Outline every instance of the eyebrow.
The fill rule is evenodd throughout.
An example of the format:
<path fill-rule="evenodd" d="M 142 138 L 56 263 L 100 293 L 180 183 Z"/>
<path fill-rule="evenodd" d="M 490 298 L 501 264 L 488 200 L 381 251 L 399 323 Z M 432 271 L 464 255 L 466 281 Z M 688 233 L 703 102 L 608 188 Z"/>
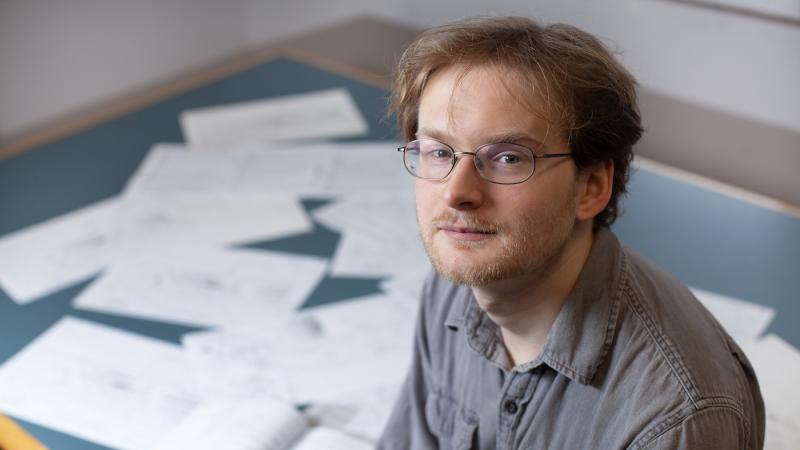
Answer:
<path fill-rule="evenodd" d="M 524 141 L 534 144 L 534 150 L 542 147 L 543 143 L 526 133 L 509 129 L 508 131 L 500 131 L 489 136 L 485 141 L 485 143 L 496 143 L 500 142 L 517 143 Z M 419 128 L 416 134 L 416 138 L 427 137 L 435 139 L 446 143 L 449 136 L 447 133 L 434 129 L 425 128 Z"/>

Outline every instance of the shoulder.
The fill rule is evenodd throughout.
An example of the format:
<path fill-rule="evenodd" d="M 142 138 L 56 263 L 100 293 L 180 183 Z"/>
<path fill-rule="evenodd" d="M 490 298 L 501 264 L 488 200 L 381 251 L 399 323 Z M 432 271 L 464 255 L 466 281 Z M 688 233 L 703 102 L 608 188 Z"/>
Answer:
<path fill-rule="evenodd" d="M 663 408 L 663 413 L 653 415 L 650 422 L 635 441 L 633 448 L 663 447 L 654 443 L 693 441 L 722 432 L 742 438 L 736 447 L 751 448 L 743 443 L 759 442 L 763 437 L 763 406 L 754 373 L 743 353 L 708 311 L 700 303 L 686 286 L 658 266 L 630 249 L 625 249 L 624 283 L 621 288 L 625 312 L 621 317 L 618 340 L 628 344 L 627 357 L 631 366 L 642 373 L 634 374 L 649 381 L 659 394 L 647 398 L 658 408 Z M 695 448 L 669 445 L 662 448 Z M 697 441 L 697 446 L 702 447 L 702 441 Z"/>
<path fill-rule="evenodd" d="M 721 406 L 712 406 L 695 410 L 683 416 L 677 417 L 671 422 L 666 421 L 651 429 L 629 447 L 629 450 L 684 449 L 716 448 L 723 449 L 762 449 L 761 444 L 751 438 L 745 425 L 746 419 L 737 409 Z"/>

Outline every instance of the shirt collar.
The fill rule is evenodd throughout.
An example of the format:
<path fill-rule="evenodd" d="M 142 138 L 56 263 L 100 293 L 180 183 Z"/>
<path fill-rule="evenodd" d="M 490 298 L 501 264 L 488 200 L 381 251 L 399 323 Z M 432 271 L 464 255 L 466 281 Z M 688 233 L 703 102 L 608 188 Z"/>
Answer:
<path fill-rule="evenodd" d="M 583 384 L 589 384 L 608 353 L 614 337 L 621 299 L 623 277 L 626 272 L 624 255 L 620 243 L 611 231 L 602 228 L 595 234 L 592 248 L 574 288 L 568 296 L 551 328 L 540 356 L 536 359 L 517 368 L 518 371 L 526 371 L 544 363 L 573 380 Z M 503 357 L 497 327 L 479 307 L 469 289 L 469 295 L 463 297 L 464 301 L 452 307 L 444 323 L 449 329 L 465 328 L 469 345 L 497 365 Z"/>
<path fill-rule="evenodd" d="M 539 359 L 571 379 L 584 384 L 589 384 L 597 370 L 608 354 L 615 334 L 623 289 L 627 263 L 620 244 L 616 237 L 610 230 L 602 229 L 595 234 L 593 245 L 587 260 L 577 281 L 552 326 Z"/>

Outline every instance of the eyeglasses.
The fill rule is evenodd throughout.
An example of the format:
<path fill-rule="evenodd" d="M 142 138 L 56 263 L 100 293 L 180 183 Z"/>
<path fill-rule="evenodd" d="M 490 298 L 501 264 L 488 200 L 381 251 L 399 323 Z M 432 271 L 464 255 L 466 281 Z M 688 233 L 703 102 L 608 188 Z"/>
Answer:
<path fill-rule="evenodd" d="M 481 145 L 472 152 L 457 152 L 448 145 L 432 139 L 421 139 L 412 141 L 396 150 L 403 152 L 403 159 L 406 170 L 415 177 L 428 180 L 438 180 L 445 179 L 453 170 L 459 159 L 464 155 L 472 155 L 475 166 L 479 174 L 487 181 L 498 184 L 518 184 L 526 181 L 533 176 L 535 169 L 535 159 L 573 156 L 573 153 L 554 153 L 536 154 L 529 148 L 518 144 L 508 143 L 493 143 Z"/>

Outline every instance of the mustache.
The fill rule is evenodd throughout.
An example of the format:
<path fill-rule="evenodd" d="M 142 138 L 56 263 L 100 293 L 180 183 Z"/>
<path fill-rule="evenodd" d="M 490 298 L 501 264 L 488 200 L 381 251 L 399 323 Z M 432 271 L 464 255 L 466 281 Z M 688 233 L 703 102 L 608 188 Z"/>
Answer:
<path fill-rule="evenodd" d="M 486 232 L 494 233 L 499 231 L 501 227 L 493 222 L 474 215 L 461 212 L 444 212 L 433 217 L 430 222 L 435 228 L 450 227 L 466 228 Z"/>

